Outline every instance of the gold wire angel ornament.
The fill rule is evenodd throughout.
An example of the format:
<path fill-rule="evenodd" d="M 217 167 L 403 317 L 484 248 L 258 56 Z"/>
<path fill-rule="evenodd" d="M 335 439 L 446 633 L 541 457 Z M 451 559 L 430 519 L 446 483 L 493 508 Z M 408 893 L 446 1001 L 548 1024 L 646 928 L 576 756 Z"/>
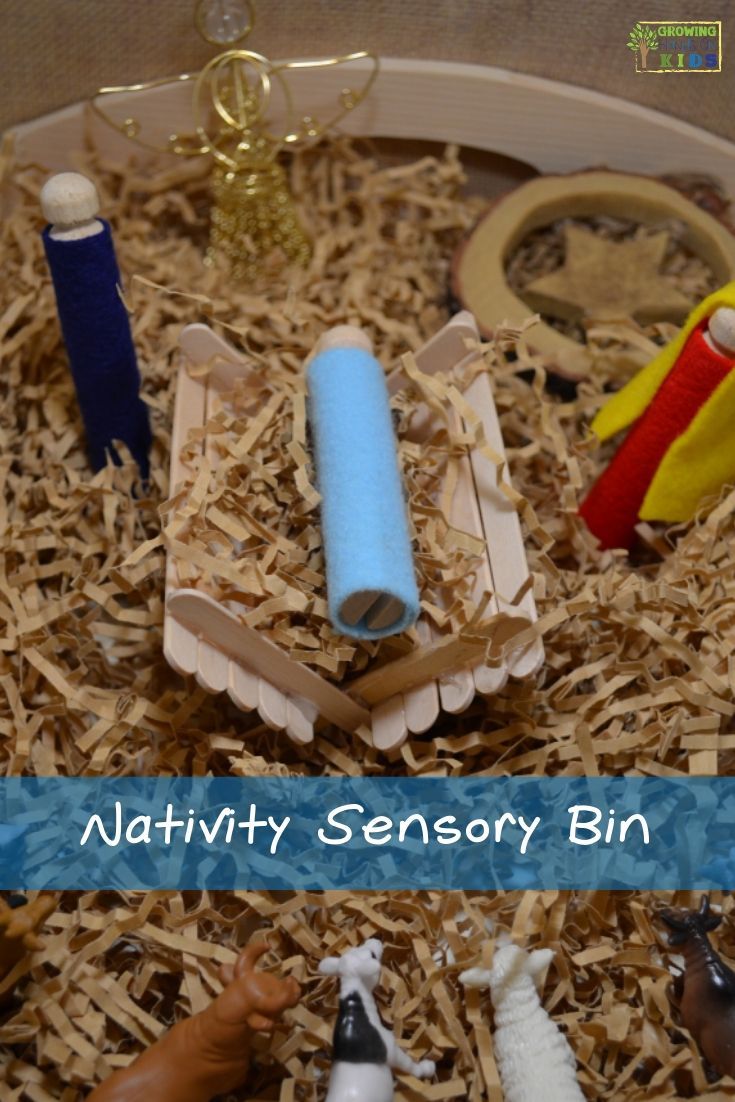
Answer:
<path fill-rule="evenodd" d="M 194 23 L 207 42 L 231 47 L 208 62 L 201 72 L 130 86 L 101 88 L 92 104 L 95 111 L 110 125 L 145 147 L 186 156 L 210 155 L 213 159 L 212 206 L 207 263 L 213 263 L 218 255 L 226 256 L 236 279 L 253 280 L 266 256 L 278 248 L 290 262 L 305 264 L 311 255 L 311 244 L 300 222 L 280 155 L 285 148 L 317 139 L 365 99 L 377 75 L 378 59 L 364 51 L 338 57 L 301 61 L 290 60 L 274 62 L 253 51 L 233 47 L 251 32 L 256 17 L 252 0 L 198 0 Z M 111 95 L 143 91 L 176 83 L 193 81 L 193 133 L 172 133 L 164 144 L 144 138 L 142 122 L 130 116 L 118 121 L 101 108 L 99 100 Z M 334 114 L 325 122 L 308 115 L 298 117 L 286 74 L 298 70 L 341 66 L 365 60 L 371 63 L 360 89 L 342 89 Z M 280 126 L 272 130 L 267 121 L 274 91 L 278 91 Z"/>

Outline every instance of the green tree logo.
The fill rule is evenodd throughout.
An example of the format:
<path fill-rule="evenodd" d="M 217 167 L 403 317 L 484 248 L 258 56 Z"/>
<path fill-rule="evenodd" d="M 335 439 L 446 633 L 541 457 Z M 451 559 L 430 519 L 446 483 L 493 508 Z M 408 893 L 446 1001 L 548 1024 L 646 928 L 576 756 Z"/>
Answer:
<path fill-rule="evenodd" d="M 644 71 L 647 67 L 647 57 L 650 49 L 657 45 L 657 38 L 654 29 L 650 26 L 644 27 L 638 22 L 630 32 L 627 46 L 634 52 L 640 52 L 641 67 Z"/>

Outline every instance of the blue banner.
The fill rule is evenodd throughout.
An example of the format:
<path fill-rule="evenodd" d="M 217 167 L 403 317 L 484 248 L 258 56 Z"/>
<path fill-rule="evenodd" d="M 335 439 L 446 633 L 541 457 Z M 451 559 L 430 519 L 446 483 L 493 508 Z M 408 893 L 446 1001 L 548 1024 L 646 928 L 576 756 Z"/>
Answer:
<path fill-rule="evenodd" d="M 442 889 L 735 889 L 735 778 L 268 778 L 13 778 L 0 781 L 0 888 L 9 889 Z"/>

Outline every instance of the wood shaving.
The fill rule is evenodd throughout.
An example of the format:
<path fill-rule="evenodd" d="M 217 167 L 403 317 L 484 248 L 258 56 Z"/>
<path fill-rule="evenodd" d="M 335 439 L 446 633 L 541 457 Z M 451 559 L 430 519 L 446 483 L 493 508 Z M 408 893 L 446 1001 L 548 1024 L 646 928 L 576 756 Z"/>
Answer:
<path fill-rule="evenodd" d="M 731 594 L 734 590 L 732 499 L 707 505 L 692 526 L 669 533 L 644 527 L 644 544 L 635 557 L 597 551 L 576 514 L 578 502 L 616 446 L 594 448 L 586 439 L 591 418 L 604 400 L 610 374 L 606 347 L 634 345 L 642 355 L 655 355 L 657 334 L 627 322 L 590 331 L 602 346 L 593 374 L 566 403 L 544 391 L 545 363 L 516 331 L 502 330 L 486 349 L 528 549 L 547 652 L 547 664 L 534 681 L 511 684 L 489 701 L 479 699 L 460 717 L 444 717 L 430 734 L 411 739 L 389 763 L 355 737 L 328 728 L 304 751 L 227 702 L 186 683 L 167 666 L 161 648 L 168 457 L 178 334 L 184 322 L 215 321 L 264 368 L 266 390 L 279 375 L 289 380 L 298 439 L 305 438 L 299 381 L 304 357 L 325 326 L 344 321 L 364 324 L 386 366 L 421 343 L 446 320 L 443 299 L 451 250 L 477 217 L 478 202 L 464 198 L 457 150 L 397 169 L 382 169 L 362 146 L 339 142 L 293 160 L 296 194 L 314 196 L 307 209 L 316 246 L 312 268 L 275 274 L 263 288 L 243 289 L 200 261 L 206 218 L 205 180 L 187 169 L 160 178 L 141 168 L 105 164 L 94 152 L 78 155 L 79 166 L 95 178 L 114 228 L 155 436 L 152 491 L 136 498 L 132 464 L 90 475 L 39 234 L 39 169 L 6 167 L 4 174 L 17 199 L 1 235 L 6 278 L 0 291 L 0 330 L 3 355 L 0 468 L 3 553 L 0 559 L 0 728 L 6 772 L 68 773 L 331 772 L 581 772 L 708 773 L 732 769 Z M 235 532 L 263 541 L 230 506 L 216 507 L 209 528 L 228 542 Z M 446 578 L 461 577 L 474 549 L 459 542 L 453 552 L 463 566 Z M 349 657 L 349 647 L 323 659 L 334 677 Z M 318 571 L 307 561 L 299 585 L 316 588 Z M 445 604 L 426 601 L 436 618 L 446 614 Z M 419 526 L 429 531 L 436 519 L 428 509 Z M 205 500 L 208 482 L 203 477 L 195 504 Z M 314 635 L 306 632 L 301 650 L 313 650 Z M 182 200 L 195 225 L 181 224 Z M 408 444 L 403 457 L 420 469 Z M 454 615 L 467 615 L 459 599 Z"/>
<path fill-rule="evenodd" d="M 199 1010 L 221 989 L 217 972 L 255 932 L 270 943 L 264 966 L 295 977 L 302 986 L 303 998 L 269 1039 L 259 1036 L 247 1086 L 222 1102 L 321 1102 L 325 1095 L 339 984 L 318 974 L 319 960 L 375 935 L 384 941 L 382 980 L 375 994 L 383 1017 L 414 1060 L 428 1056 L 438 1062 L 436 1078 L 423 1082 L 399 1075 L 395 1099 L 404 1102 L 467 1099 L 471 1102 L 503 1102 L 492 1047 L 492 1012 L 489 993 L 464 990 L 457 978 L 468 966 L 490 963 L 493 938 L 511 939 L 528 948 L 550 946 L 555 955 L 544 981 L 543 1005 L 567 1035 L 578 1060 L 578 1079 L 589 1101 L 642 1102 L 650 1099 L 735 1097 L 732 1079 L 710 1083 L 693 1041 L 673 1023 L 668 1001 L 669 961 L 655 916 L 663 904 L 690 907 L 699 902 L 692 893 L 652 893 L 527 891 L 483 894 L 455 892 L 329 893 L 66 893 L 45 927 L 46 950 L 25 968 L 15 1006 L 0 1024 L 5 1080 L 3 1099 L 80 1102 L 88 1088 L 127 1063 L 180 1017 Z M 735 957 L 734 899 L 714 892 L 712 898 L 729 917 L 713 938 L 724 956 Z"/>
<path fill-rule="evenodd" d="M 668 531 L 644 526 L 636 555 L 597 551 L 577 515 L 578 502 L 615 449 L 588 441 L 588 426 L 616 375 L 610 355 L 623 346 L 651 358 L 672 330 L 629 323 L 591 327 L 586 337 L 597 354 L 593 373 L 567 401 L 546 391 L 547 361 L 529 351 L 523 333 L 503 329 L 486 349 L 529 554 L 548 660 L 534 681 L 516 683 L 408 742 L 388 762 L 357 737 L 326 728 L 306 750 L 178 676 L 166 665 L 161 648 L 170 438 L 178 332 L 197 319 L 215 323 L 273 378 L 285 371 L 293 382 L 292 417 L 304 424 L 296 380 L 305 354 L 325 327 L 344 321 L 367 327 L 386 366 L 417 347 L 445 322 L 448 266 L 453 249 L 476 221 L 483 204 L 462 194 L 462 169 L 456 150 L 397 169 L 381 169 L 368 146 L 338 141 L 294 158 L 291 177 L 316 248 L 310 268 L 285 274 L 276 265 L 262 288 L 233 287 L 224 272 L 202 266 L 207 210 L 206 178 L 198 166 L 155 171 L 150 163 L 108 164 L 91 149 L 74 155 L 77 168 L 94 178 L 113 227 L 155 436 L 150 493 L 141 496 L 132 463 L 91 476 L 39 235 L 41 169 L 14 166 L 5 146 L 0 167 L 6 216 L 0 231 L 4 279 L 0 288 L 0 725 L 3 771 L 8 774 L 278 774 L 309 773 L 706 775 L 732 773 L 735 763 L 732 639 L 735 632 L 735 490 L 705 504 L 693 523 Z M 588 1097 L 620 1100 L 734 1096 L 732 1084 L 709 1087 L 699 1056 L 668 1015 L 667 978 L 651 927 L 651 895 L 529 892 L 467 897 L 461 893 L 345 895 L 240 893 L 65 894 L 48 924 L 47 953 L 30 961 L 15 1002 L 0 1020 L 2 1097 L 15 1102 L 75 1102 L 109 1070 L 128 1061 L 177 1015 L 200 1008 L 217 988 L 214 965 L 230 958 L 255 927 L 272 930 L 273 964 L 296 975 L 308 990 L 288 1032 L 280 1030 L 240 1099 L 311 1101 L 321 1096 L 337 986 L 315 976 L 319 957 L 375 932 L 387 940 L 383 1010 L 413 1054 L 438 1058 L 438 1080 L 427 1087 L 401 1082 L 399 1098 L 501 1102 L 485 1001 L 460 995 L 456 974 L 487 952 L 489 930 L 508 930 L 525 945 L 550 944 L 558 953 L 547 979 L 545 1004 L 568 1031 Z M 237 527 L 243 519 L 220 508 L 209 520 Z M 732 925 L 718 935 L 725 955 L 735 956 Z M 677 906 L 697 902 L 680 892 Z"/>
<path fill-rule="evenodd" d="M 302 363 L 296 371 L 275 361 L 262 377 L 240 380 L 232 392 L 218 395 L 218 409 L 193 433 L 187 478 L 161 510 L 166 519 L 163 542 L 176 559 L 179 583 L 203 590 L 300 661 L 317 669 L 322 676 L 342 683 L 346 675 L 380 667 L 421 644 L 415 631 L 376 643 L 354 640 L 333 632 L 329 622 L 319 509 L 306 417 L 306 385 Z M 414 556 L 424 615 L 438 626 L 460 636 L 478 617 L 473 583 L 485 549 L 483 541 L 455 527 L 447 520 L 460 459 L 467 454 L 473 438 L 453 428 L 448 412 L 463 399 L 454 382 L 464 385 L 479 368 L 452 373 L 452 377 L 423 377 L 409 364 L 411 379 L 393 402 L 401 467 L 409 506 Z M 428 398 L 435 415 L 420 440 L 407 433 L 415 412 Z M 208 441 L 203 453 L 198 446 L 205 433 Z"/>

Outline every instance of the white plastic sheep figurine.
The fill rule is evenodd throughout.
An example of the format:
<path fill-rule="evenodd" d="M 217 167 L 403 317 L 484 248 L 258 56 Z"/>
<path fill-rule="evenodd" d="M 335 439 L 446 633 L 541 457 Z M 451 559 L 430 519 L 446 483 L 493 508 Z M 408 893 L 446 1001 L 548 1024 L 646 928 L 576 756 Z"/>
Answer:
<path fill-rule="evenodd" d="M 341 980 L 339 1010 L 334 1036 L 333 1062 L 326 1102 L 394 1102 L 394 1085 L 391 1067 L 423 1079 L 435 1073 L 435 1063 L 427 1059 L 416 1063 L 401 1050 L 391 1032 L 382 1023 L 372 993 L 380 978 L 383 947 L 378 939 L 369 939 L 363 945 L 348 950 L 340 957 L 328 957 L 320 963 L 319 970 L 326 975 L 338 975 Z"/>
<path fill-rule="evenodd" d="M 495 950 L 492 969 L 473 968 L 462 973 L 459 978 L 464 987 L 490 988 L 494 1010 L 495 1028 L 493 1039 L 494 1051 L 506 1102 L 586 1102 L 576 1078 L 576 1060 L 566 1038 L 542 1007 L 535 983 L 553 957 L 551 949 L 539 949 L 528 953 L 516 945 L 509 944 Z"/>

